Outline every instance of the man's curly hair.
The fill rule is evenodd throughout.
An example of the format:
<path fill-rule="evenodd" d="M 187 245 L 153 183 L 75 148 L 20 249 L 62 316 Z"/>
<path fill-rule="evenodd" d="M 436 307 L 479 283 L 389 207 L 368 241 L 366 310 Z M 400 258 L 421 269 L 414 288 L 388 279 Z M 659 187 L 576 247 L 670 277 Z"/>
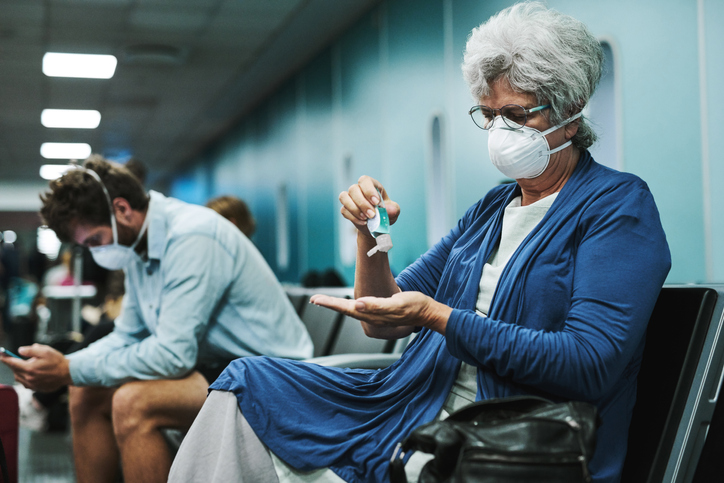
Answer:
<path fill-rule="evenodd" d="M 110 226 L 110 213 L 107 200 L 100 184 L 93 176 L 83 169 L 71 169 L 63 176 L 49 183 L 50 190 L 40 195 L 42 203 L 40 214 L 45 224 L 54 231 L 62 242 L 72 242 L 73 229 L 79 223 L 95 226 Z M 112 200 L 119 197 L 126 199 L 134 210 L 143 211 L 148 207 L 148 196 L 137 178 L 121 165 L 107 161 L 98 155 L 93 155 L 83 162 L 83 167 L 98 174 L 106 188 Z"/>

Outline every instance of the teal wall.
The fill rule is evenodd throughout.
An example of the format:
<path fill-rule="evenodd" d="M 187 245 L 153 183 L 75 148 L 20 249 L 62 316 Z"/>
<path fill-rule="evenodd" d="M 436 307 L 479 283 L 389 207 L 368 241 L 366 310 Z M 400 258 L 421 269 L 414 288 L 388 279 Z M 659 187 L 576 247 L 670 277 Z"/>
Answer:
<path fill-rule="evenodd" d="M 705 214 L 709 233 L 707 247 L 709 261 L 707 271 L 709 279 L 721 281 L 724 279 L 724 137 L 720 133 L 721 126 L 724 126 L 724 90 L 721 86 L 724 78 L 724 30 L 721 25 L 724 20 L 724 3 L 720 0 L 707 0 L 703 2 L 703 34 L 705 58 L 705 85 L 702 102 L 705 106 L 705 153 L 709 168 L 704 181 L 708 199 L 705 203 Z"/>
<path fill-rule="evenodd" d="M 489 162 L 485 135 L 472 124 L 466 112 L 473 103 L 459 69 L 468 32 L 511 1 L 389 0 L 380 4 L 283 86 L 169 185 L 169 195 L 197 203 L 222 193 L 244 197 L 257 219 L 258 231 L 253 239 L 281 280 L 295 283 L 306 270 L 336 267 L 350 285 L 353 280 L 354 229 L 339 214 L 338 194 L 365 173 L 380 180 L 401 207 L 401 217 L 391 232 L 395 248 L 389 253 L 393 271 L 400 271 L 427 249 L 426 216 L 430 133 L 433 116 L 441 117 L 450 194 L 444 202 L 450 211 L 449 226 L 503 177 Z M 720 189 L 724 180 L 723 139 L 714 129 L 724 121 L 724 94 L 716 83 L 724 74 L 724 19 L 724 6 L 720 0 L 639 0 L 635 1 L 549 0 L 548 5 L 584 21 L 595 35 L 611 44 L 615 61 L 621 167 L 647 181 L 657 201 L 674 259 L 668 282 L 724 281 L 724 194 Z M 286 185 L 288 197 L 290 256 L 287 268 L 277 266 L 277 192 Z"/>

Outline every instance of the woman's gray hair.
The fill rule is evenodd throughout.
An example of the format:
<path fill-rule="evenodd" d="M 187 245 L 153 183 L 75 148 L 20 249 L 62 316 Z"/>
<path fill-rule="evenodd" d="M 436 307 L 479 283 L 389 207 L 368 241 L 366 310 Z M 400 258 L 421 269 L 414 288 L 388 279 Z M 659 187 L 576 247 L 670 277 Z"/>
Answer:
<path fill-rule="evenodd" d="M 547 8 L 541 2 L 526 2 L 516 4 L 498 13 L 472 31 L 467 41 L 462 68 L 464 76 L 475 99 L 490 95 L 490 85 L 500 78 L 506 78 L 514 91 L 535 94 L 539 105 L 550 104 L 549 119 L 552 125 L 556 125 L 582 109 L 590 99 L 601 77 L 605 57 L 600 44 L 583 23 L 569 16 Z M 596 141 L 596 135 L 586 121 L 581 117 L 578 131 L 571 141 L 581 150 L 589 147 Z"/>

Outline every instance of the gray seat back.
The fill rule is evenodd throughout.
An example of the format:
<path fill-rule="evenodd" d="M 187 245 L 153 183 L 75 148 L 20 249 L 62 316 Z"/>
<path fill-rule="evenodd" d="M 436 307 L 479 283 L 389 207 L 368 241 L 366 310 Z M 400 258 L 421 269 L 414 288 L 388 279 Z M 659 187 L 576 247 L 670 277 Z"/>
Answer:
<path fill-rule="evenodd" d="M 689 286 L 669 286 L 662 289 L 648 326 L 642 362 L 638 378 L 637 397 L 630 426 L 627 455 L 621 481 L 625 483 L 691 481 L 711 417 L 711 411 L 702 411 L 701 399 L 698 404 L 695 397 L 706 387 L 716 384 L 714 380 L 721 371 L 707 377 L 702 370 L 713 355 L 721 367 L 721 348 L 714 345 L 716 334 L 720 332 L 722 306 L 721 287 Z"/>

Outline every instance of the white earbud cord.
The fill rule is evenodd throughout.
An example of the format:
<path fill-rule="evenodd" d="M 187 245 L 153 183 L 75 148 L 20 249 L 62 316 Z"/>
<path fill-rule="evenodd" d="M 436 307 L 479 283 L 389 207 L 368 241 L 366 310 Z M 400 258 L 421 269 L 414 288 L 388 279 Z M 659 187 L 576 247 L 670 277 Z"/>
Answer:
<path fill-rule="evenodd" d="M 111 220 L 111 224 L 114 244 L 118 244 L 118 238 L 116 221 L 114 212 L 110 195 L 100 177 L 95 171 L 88 169 L 84 167 L 79 166 L 75 169 L 80 169 L 91 175 L 100 185 L 104 193 L 109 208 L 109 212 Z"/>

